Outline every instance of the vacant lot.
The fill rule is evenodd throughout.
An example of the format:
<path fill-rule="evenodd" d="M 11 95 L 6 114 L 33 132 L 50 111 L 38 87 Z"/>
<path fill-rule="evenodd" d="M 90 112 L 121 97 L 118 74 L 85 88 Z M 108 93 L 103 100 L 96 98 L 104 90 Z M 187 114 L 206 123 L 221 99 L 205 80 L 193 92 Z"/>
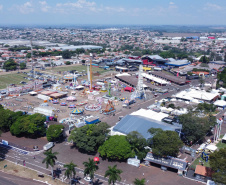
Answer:
<path fill-rule="evenodd" d="M 70 65 L 68 66 L 56 67 L 48 69 L 46 70 L 50 71 L 48 70 L 56 72 L 60 71 L 63 72 L 61 71 L 66 71 L 77 70 L 78 72 L 82 72 L 83 70 L 87 71 L 87 66 L 83 65 L 79 65 L 71 66 Z M 92 70 L 94 72 L 96 72 L 103 73 L 107 71 L 102 68 L 94 67 L 93 65 Z"/>
<path fill-rule="evenodd" d="M 13 175 L 5 179 L 10 179 L 11 181 L 15 183 L 19 181 L 22 182 L 18 184 L 23 184 L 23 182 L 27 184 L 29 184 L 26 182 L 30 182 L 30 184 L 46 184 L 35 181 L 32 180 L 34 179 L 39 180 L 43 182 L 47 182 L 53 185 L 63 185 L 67 184 L 55 179 L 56 180 L 52 180 L 51 176 L 49 176 L 45 175 L 44 178 L 38 177 L 38 172 L 35 171 L 25 167 L 21 165 L 17 165 L 9 161 L 4 160 L 0 161 L 0 167 L 1 175 L 8 176 L 8 174 Z M 18 178 L 13 176 L 23 177 L 22 178 Z M 5 172 L 7 174 L 4 174 Z M 5 165 L 5 169 L 4 167 Z M 2 173 L 3 171 L 4 173 Z"/>
<path fill-rule="evenodd" d="M 20 82 L 23 81 L 27 82 L 27 81 L 24 77 L 28 76 L 22 73 L 12 73 L 14 74 L 10 74 L 0 75 L 0 89 L 3 89 L 7 87 L 7 85 L 12 84 L 16 84 L 21 85 Z"/>

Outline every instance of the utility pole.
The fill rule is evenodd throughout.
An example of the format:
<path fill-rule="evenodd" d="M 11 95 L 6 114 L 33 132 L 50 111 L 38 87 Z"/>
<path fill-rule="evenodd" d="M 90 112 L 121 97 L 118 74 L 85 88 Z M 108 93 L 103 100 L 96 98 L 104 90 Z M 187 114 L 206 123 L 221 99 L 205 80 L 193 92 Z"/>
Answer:
<path fill-rule="evenodd" d="M 31 55 L 32 69 L 32 76 L 34 79 L 34 75 L 33 62 L 33 50 L 32 43 L 32 39 L 30 39 L 31 51 Z"/>
<path fill-rule="evenodd" d="M 92 61 L 93 55 L 94 54 L 90 53 L 90 90 L 92 90 Z"/>

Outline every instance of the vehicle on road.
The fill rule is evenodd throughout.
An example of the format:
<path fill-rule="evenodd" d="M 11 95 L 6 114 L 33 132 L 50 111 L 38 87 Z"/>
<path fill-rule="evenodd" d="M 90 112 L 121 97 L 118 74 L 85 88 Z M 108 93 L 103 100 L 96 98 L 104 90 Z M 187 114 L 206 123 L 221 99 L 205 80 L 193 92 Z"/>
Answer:
<path fill-rule="evenodd" d="M 85 176 L 84 179 L 85 181 L 90 182 L 93 180 L 88 176 Z"/>
<path fill-rule="evenodd" d="M 54 142 L 51 142 L 47 143 L 47 144 L 43 146 L 43 150 L 45 150 L 45 151 L 50 149 L 54 146 Z"/>

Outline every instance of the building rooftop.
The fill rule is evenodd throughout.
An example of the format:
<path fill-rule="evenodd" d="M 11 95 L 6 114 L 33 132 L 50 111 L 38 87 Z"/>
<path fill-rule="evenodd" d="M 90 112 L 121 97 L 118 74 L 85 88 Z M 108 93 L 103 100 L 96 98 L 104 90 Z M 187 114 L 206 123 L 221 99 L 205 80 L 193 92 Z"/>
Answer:
<path fill-rule="evenodd" d="M 126 135 L 133 131 L 137 131 L 138 132 L 146 139 L 152 138 L 152 135 L 147 131 L 151 128 L 160 128 L 163 130 L 169 130 L 173 131 L 181 129 L 180 127 L 175 126 L 159 121 L 142 116 L 138 115 L 128 115 L 123 118 L 120 121 L 113 129 L 114 132 L 118 132 L 122 133 Z M 159 114 L 157 113 L 155 112 L 155 114 Z"/>
<path fill-rule="evenodd" d="M 202 175 L 200 176 L 212 177 L 213 171 L 208 167 L 207 167 L 200 165 L 196 165 L 195 174 Z"/>

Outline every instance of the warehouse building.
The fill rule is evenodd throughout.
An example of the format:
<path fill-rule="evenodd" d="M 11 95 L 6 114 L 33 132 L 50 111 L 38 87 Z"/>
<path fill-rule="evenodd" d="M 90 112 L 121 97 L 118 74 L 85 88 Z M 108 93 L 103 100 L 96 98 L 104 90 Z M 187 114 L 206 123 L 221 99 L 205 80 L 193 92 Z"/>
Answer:
<path fill-rule="evenodd" d="M 168 115 L 164 113 L 158 113 L 154 111 L 150 110 L 141 109 L 129 115 L 127 115 L 118 122 L 115 126 L 110 129 L 111 130 L 110 135 L 126 135 L 133 131 L 136 131 L 140 133 L 145 139 L 149 139 L 153 136 L 147 131 L 151 128 L 159 128 L 163 130 L 168 130 L 180 132 L 180 131 L 182 127 L 180 126 L 176 126 L 160 121 L 164 118 L 169 116 Z"/>

